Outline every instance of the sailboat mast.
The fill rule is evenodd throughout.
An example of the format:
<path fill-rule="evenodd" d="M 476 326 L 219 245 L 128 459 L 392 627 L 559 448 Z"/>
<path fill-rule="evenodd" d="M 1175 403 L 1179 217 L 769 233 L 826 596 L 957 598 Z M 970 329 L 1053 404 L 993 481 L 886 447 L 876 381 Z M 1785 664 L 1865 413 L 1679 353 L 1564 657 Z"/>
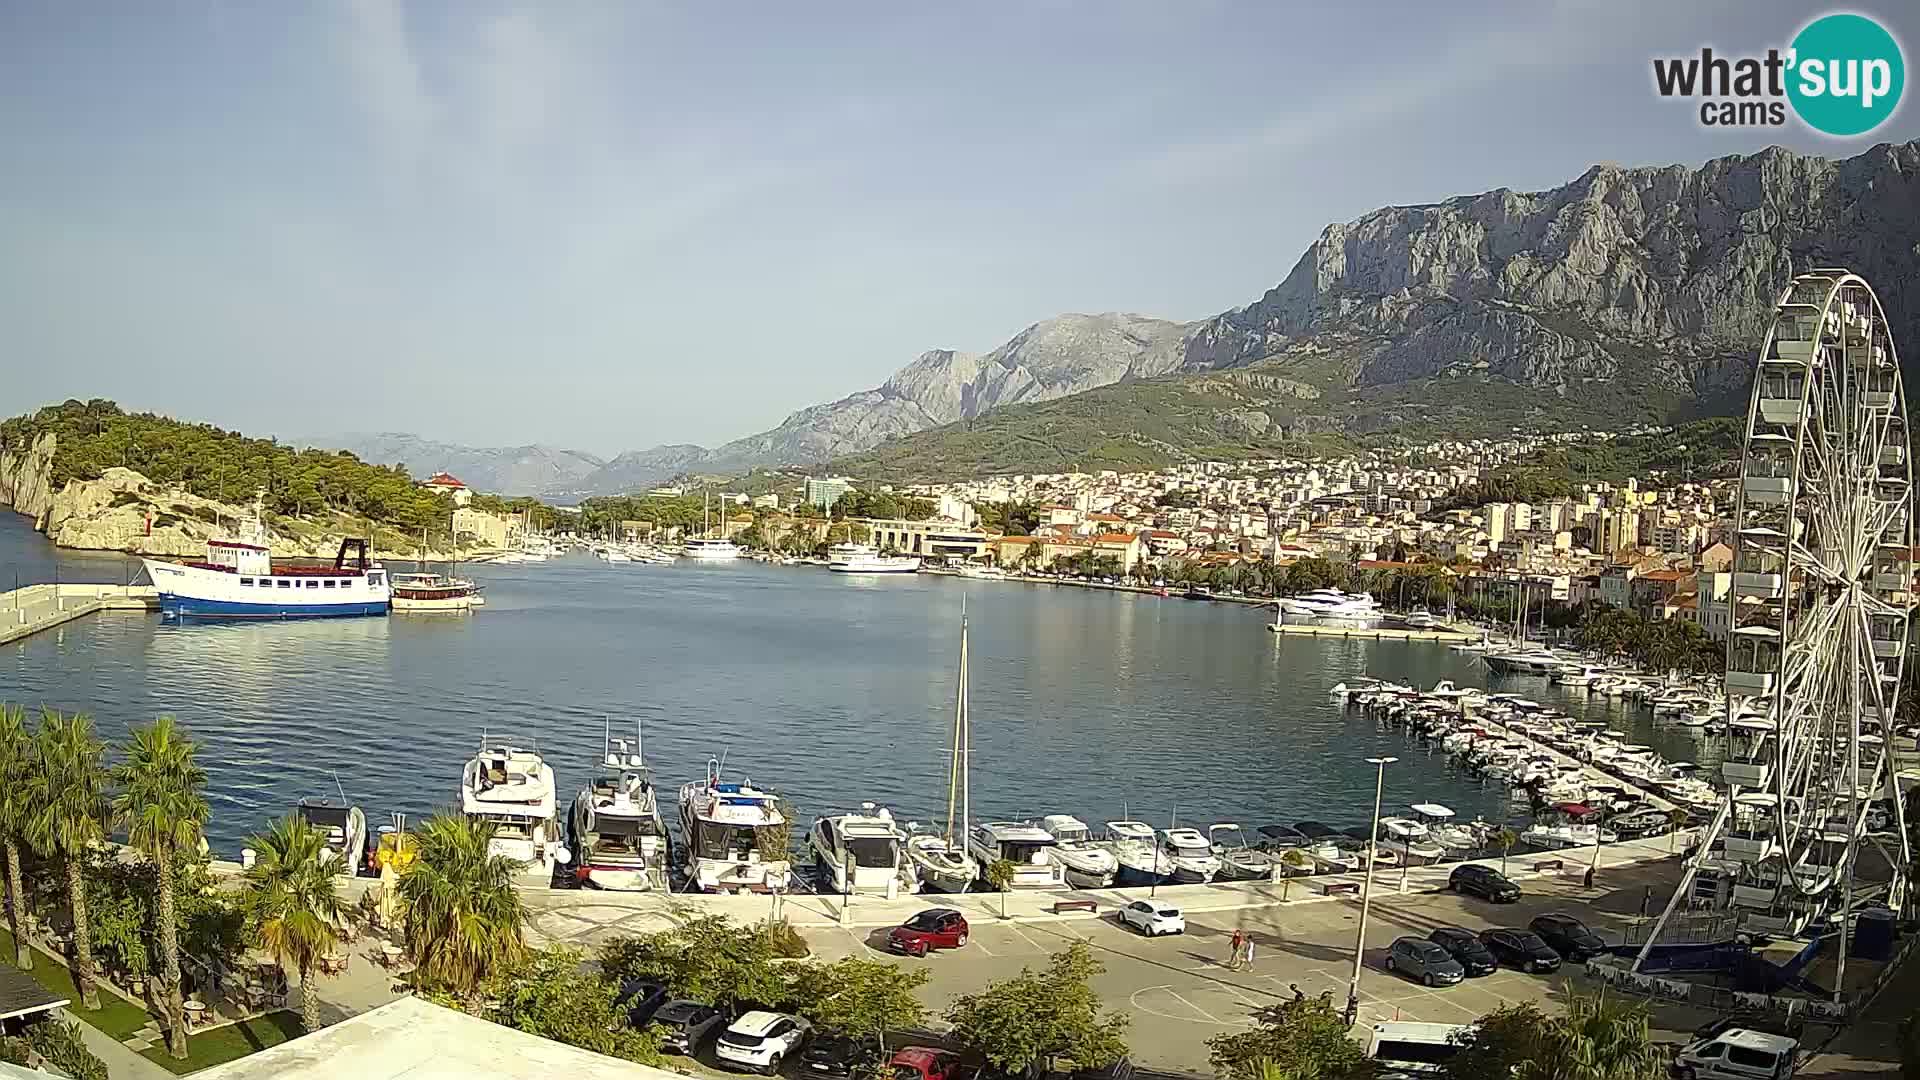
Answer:
<path fill-rule="evenodd" d="M 963 635 L 962 659 L 957 669 L 954 721 L 952 731 L 947 820 L 945 832 L 947 842 L 950 848 L 954 840 L 955 813 L 958 805 L 960 766 L 962 749 L 961 736 L 964 713 L 965 679 L 964 640 Z"/>
<path fill-rule="evenodd" d="M 960 758 L 962 803 L 961 824 L 961 843 L 965 845 L 970 827 L 970 767 L 971 737 L 968 701 L 970 695 L 969 686 L 969 664 L 967 619 L 963 608 L 960 669 L 960 728 L 962 735 Z"/>

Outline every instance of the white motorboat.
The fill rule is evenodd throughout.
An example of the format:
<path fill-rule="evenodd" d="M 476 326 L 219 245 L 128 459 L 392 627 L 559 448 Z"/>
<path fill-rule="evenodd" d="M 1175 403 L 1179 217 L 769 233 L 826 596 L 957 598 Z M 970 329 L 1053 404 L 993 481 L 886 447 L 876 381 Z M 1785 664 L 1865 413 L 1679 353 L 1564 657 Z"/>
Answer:
<path fill-rule="evenodd" d="M 464 815 L 490 823 L 494 830 L 488 853 L 511 859 L 529 872 L 550 878 L 556 862 L 571 861 L 562 843 L 553 770 L 530 744 L 526 749 L 511 742 L 483 737 L 478 754 L 465 765 L 462 778 L 462 808 Z"/>
<path fill-rule="evenodd" d="M 390 589 L 391 608 L 395 613 L 418 612 L 467 612 L 484 603 L 479 586 L 470 580 L 435 573 L 391 574 Z"/>
<path fill-rule="evenodd" d="M 1276 600 L 1276 626 L 1287 623 L 1350 628 L 1372 628 L 1378 626 L 1385 613 L 1369 593 L 1348 594 L 1338 589 L 1328 588 L 1315 590 L 1291 597 L 1283 597 Z"/>
<path fill-rule="evenodd" d="M 1157 883 L 1161 879 L 1154 828 L 1143 822 L 1128 820 L 1104 822 L 1105 838 L 1098 843 L 1114 856 L 1116 863 L 1116 881 L 1124 885 L 1148 885 Z"/>
<path fill-rule="evenodd" d="M 733 783 L 722 779 L 719 761 L 710 757 L 705 780 L 682 785 L 679 798 L 685 869 L 689 888 L 704 891 L 785 890 L 791 867 L 786 855 L 789 824 L 776 793 L 756 788 L 749 777 Z M 780 852 L 780 858 L 768 859 L 762 853 L 770 849 Z"/>
<path fill-rule="evenodd" d="M 808 838 L 828 891 L 838 894 L 873 894 L 889 898 L 918 891 L 917 876 L 906 853 L 906 836 L 887 809 L 863 802 L 859 813 L 817 817 Z"/>
<path fill-rule="evenodd" d="M 998 566 L 969 562 L 961 565 L 956 572 L 959 577 L 981 580 L 1004 580 L 1006 576 L 1005 571 Z"/>
<path fill-rule="evenodd" d="M 712 535 L 712 527 L 709 521 L 710 507 L 710 490 L 703 492 L 703 522 L 700 536 L 687 538 L 682 546 L 685 557 L 698 561 L 730 561 L 740 559 L 742 550 L 727 538 L 725 500 L 721 504 L 719 536 Z"/>
<path fill-rule="evenodd" d="M 1319 873 L 1343 873 L 1361 868 L 1361 859 L 1357 854 L 1344 850 L 1329 839 L 1313 840 L 1301 849 Z"/>
<path fill-rule="evenodd" d="M 1067 883 L 1081 888 L 1104 888 L 1112 885 L 1118 870 L 1118 863 L 1114 853 L 1094 842 L 1088 825 L 1076 817 L 1060 814 L 1043 816 L 1038 826 L 1048 833 L 1057 845 L 1051 855 L 1064 866 Z"/>
<path fill-rule="evenodd" d="M 1065 865 L 1053 857 L 1055 842 L 1050 835 L 1038 827 L 1026 822 L 999 821 L 982 823 L 973 827 L 968 834 L 968 853 L 986 872 L 995 862 L 1006 861 L 1014 870 L 1009 888 L 1059 888 L 1065 886 Z"/>
<path fill-rule="evenodd" d="M 1271 855 L 1253 848 L 1247 843 L 1242 827 L 1234 823 L 1218 823 L 1208 827 L 1207 836 L 1210 851 L 1218 863 L 1216 880 L 1269 880 L 1274 876 L 1275 864 Z"/>
<path fill-rule="evenodd" d="M 569 818 L 575 880 L 580 884 L 608 890 L 629 891 L 665 890 L 668 886 L 669 837 L 649 771 L 645 764 L 639 727 L 633 746 L 604 732 L 601 771 L 576 795 Z"/>
<path fill-rule="evenodd" d="M 907 839 L 906 854 L 922 887 L 930 891 L 953 893 L 967 892 L 980 877 L 980 867 L 965 850 L 970 821 L 970 745 L 968 620 L 963 608 L 960 636 L 960 652 L 956 681 L 956 700 L 949 765 L 949 787 L 945 833 L 913 832 Z"/>
<path fill-rule="evenodd" d="M 1489 652 L 1483 655 L 1483 660 L 1492 671 L 1503 674 L 1539 675 L 1559 670 L 1564 661 L 1546 648 L 1531 647 L 1499 652 Z"/>
<path fill-rule="evenodd" d="M 829 548 L 828 569 L 833 572 L 855 574 L 910 574 L 919 572 L 922 560 L 918 557 L 882 554 L 868 544 L 843 543 Z"/>
<path fill-rule="evenodd" d="M 1412 804 L 1409 809 L 1414 819 L 1425 827 L 1431 838 L 1449 853 L 1460 854 L 1478 850 L 1482 845 L 1482 837 L 1470 827 L 1457 823 L 1455 812 L 1446 806 L 1435 803 Z"/>
<path fill-rule="evenodd" d="M 1219 873 L 1222 864 L 1214 854 L 1209 840 L 1193 828 L 1172 828 L 1157 831 L 1158 855 L 1156 867 L 1162 880 L 1183 884 L 1212 882 Z"/>
<path fill-rule="evenodd" d="M 357 806 L 302 799 L 296 808 L 301 820 L 323 836 L 324 847 L 321 858 L 325 863 L 337 860 L 336 873 L 351 877 L 357 874 L 367 859 L 367 827 L 363 811 Z"/>
<path fill-rule="evenodd" d="M 1445 848 L 1430 835 L 1425 825 L 1416 820 L 1396 817 L 1381 818 L 1378 842 L 1382 848 L 1394 852 L 1410 865 L 1433 863 L 1445 858 Z"/>

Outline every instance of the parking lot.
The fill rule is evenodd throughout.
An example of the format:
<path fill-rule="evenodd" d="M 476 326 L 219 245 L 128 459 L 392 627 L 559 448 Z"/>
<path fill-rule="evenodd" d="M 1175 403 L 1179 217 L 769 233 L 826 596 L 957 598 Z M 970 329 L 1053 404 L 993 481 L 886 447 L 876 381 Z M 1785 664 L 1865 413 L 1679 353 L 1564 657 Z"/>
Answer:
<path fill-rule="evenodd" d="M 1108 1004 L 1132 1015 L 1131 1042 L 1137 1062 L 1161 1068 L 1207 1072 L 1207 1038 L 1247 1027 L 1253 1010 L 1291 998 L 1293 985 L 1309 997 L 1328 992 L 1337 1008 L 1346 998 L 1360 904 L 1344 901 L 1188 915 L 1185 935 L 1146 939 L 1111 918 L 1011 923 L 974 917 L 967 947 L 901 963 L 923 965 L 932 972 L 925 999 L 936 1012 L 957 997 L 1034 964 L 1076 940 L 1087 942 L 1107 969 L 1095 985 Z M 1361 993 L 1362 1019 L 1465 1023 L 1508 1002 L 1531 1001 L 1551 1011 L 1565 1000 L 1567 985 L 1581 977 L 1573 966 L 1543 977 L 1506 971 L 1435 990 L 1383 970 L 1385 950 L 1397 936 L 1424 935 L 1443 924 L 1467 927 L 1522 926 L 1533 916 L 1554 910 L 1574 914 L 1605 936 L 1626 917 L 1637 914 L 1649 884 L 1664 901 L 1668 870 L 1659 867 L 1613 871 L 1592 891 L 1581 889 L 1578 878 L 1527 882 L 1527 895 L 1517 904 L 1499 906 L 1446 893 L 1376 894 L 1369 922 Z M 823 960 L 856 954 L 883 955 L 884 930 L 811 928 L 805 934 Z M 1228 942 L 1236 928 L 1253 934 L 1256 956 L 1252 971 L 1232 971 L 1224 965 Z M 1668 1017 L 1675 1032 L 1691 1027 L 1691 1016 Z"/>

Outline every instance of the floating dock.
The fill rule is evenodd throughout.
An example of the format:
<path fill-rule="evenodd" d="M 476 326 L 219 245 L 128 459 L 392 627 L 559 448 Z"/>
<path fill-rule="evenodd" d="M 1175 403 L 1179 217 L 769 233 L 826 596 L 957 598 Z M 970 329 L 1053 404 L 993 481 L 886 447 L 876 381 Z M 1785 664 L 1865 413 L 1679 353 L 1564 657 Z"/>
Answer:
<path fill-rule="evenodd" d="M 0 593 L 0 645 L 16 641 L 100 611 L 119 610 L 158 611 L 157 591 L 151 586 L 84 584 L 36 584 Z"/>
<path fill-rule="evenodd" d="M 1299 624 L 1269 624 L 1268 629 L 1274 633 L 1321 637 L 1461 643 L 1481 640 L 1478 635 L 1449 630 L 1389 628 L 1353 628 Z"/>

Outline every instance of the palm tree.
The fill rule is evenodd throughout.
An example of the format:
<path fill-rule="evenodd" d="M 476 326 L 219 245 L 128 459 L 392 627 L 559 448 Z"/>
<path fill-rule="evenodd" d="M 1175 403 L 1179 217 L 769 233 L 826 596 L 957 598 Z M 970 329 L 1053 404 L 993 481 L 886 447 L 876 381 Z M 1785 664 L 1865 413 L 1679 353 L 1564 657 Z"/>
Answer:
<path fill-rule="evenodd" d="M 1011 888 L 1017 872 L 1015 864 L 1003 857 L 989 862 L 984 870 L 984 875 L 989 885 L 1000 894 L 1000 914 L 1002 919 L 1007 918 L 1005 909 L 1006 894 Z"/>
<path fill-rule="evenodd" d="M 24 930 L 27 903 L 23 887 L 20 844 L 26 832 L 31 803 L 28 797 L 28 788 L 34 769 L 34 746 L 26 724 L 25 706 L 0 706 L 0 843 L 6 858 L 8 927 L 14 942 L 17 966 L 24 970 L 32 967 L 32 950 L 27 941 Z"/>
<path fill-rule="evenodd" d="M 243 875 L 242 909 L 259 946 L 284 970 L 290 961 L 298 970 L 302 986 L 301 1021 L 309 1033 L 319 1028 L 318 1001 L 313 973 L 319 959 L 337 945 L 343 910 L 333 864 L 322 860 L 326 843 L 318 831 L 292 815 L 275 822 L 267 833 L 250 838 L 248 843 L 256 852 L 255 862 Z"/>
<path fill-rule="evenodd" d="M 28 839 L 42 855 L 60 860 L 64 867 L 73 932 L 73 973 L 86 1010 L 100 1009 L 82 881 L 82 861 L 94 844 L 104 841 L 109 809 L 106 793 L 105 744 L 95 735 L 90 717 L 78 713 L 67 716 L 46 708 L 34 741 L 36 751 L 33 774 L 29 779 L 28 802 L 34 809 L 27 828 Z"/>
<path fill-rule="evenodd" d="M 1535 1075 L 1574 1080 L 1607 1080 L 1658 1076 L 1662 1073 L 1663 1054 L 1650 1037 L 1647 1011 L 1605 996 L 1604 991 L 1591 995 L 1571 994 L 1565 1015 L 1548 1022 L 1552 1033 L 1548 1045 L 1556 1045 L 1558 1064 L 1534 1063 Z"/>
<path fill-rule="evenodd" d="M 157 919 L 164 970 L 159 996 L 169 1027 L 168 1049 L 175 1060 L 188 1057 L 172 870 L 176 851 L 198 851 L 210 809 L 202 793 L 208 776 L 196 763 L 196 744 L 177 730 L 173 716 L 162 715 L 149 727 L 134 728 L 127 749 L 127 760 L 112 774 L 122 790 L 112 803 L 116 822 L 127 830 L 130 842 L 149 856 L 157 870 Z"/>
<path fill-rule="evenodd" d="M 1506 871 L 1508 854 L 1519 839 L 1519 834 L 1510 827 L 1503 825 L 1493 837 L 1493 843 L 1501 852 L 1501 871 L 1504 876 Z"/>
<path fill-rule="evenodd" d="M 404 924 L 421 981 L 459 993 L 470 993 L 499 967 L 510 964 L 523 954 L 525 909 L 512 880 L 519 866 L 511 859 L 490 852 L 493 824 L 448 813 L 432 817 L 417 834 L 418 858 L 396 884 L 405 911 Z"/>
<path fill-rule="evenodd" d="M 1305 852 L 1298 848 L 1289 848 L 1279 857 L 1284 870 L 1305 870 L 1311 867 L 1312 862 Z M 1291 883 L 1294 874 L 1283 872 L 1283 902 L 1289 899 Z"/>

